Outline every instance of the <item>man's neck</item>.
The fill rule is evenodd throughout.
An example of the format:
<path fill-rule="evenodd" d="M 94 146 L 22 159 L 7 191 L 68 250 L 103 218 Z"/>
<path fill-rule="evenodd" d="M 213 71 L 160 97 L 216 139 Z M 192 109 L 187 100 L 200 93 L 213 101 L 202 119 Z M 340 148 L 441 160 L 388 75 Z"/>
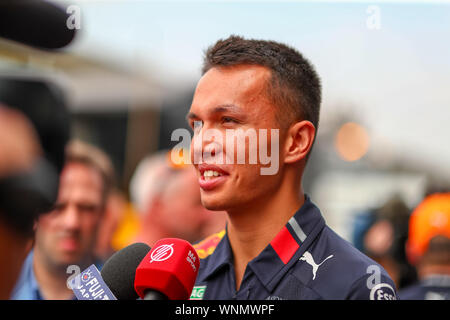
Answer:
<path fill-rule="evenodd" d="M 304 195 L 302 190 L 285 190 L 281 189 L 271 197 L 261 201 L 257 201 L 246 207 L 242 207 L 237 210 L 232 210 L 228 211 L 229 221 L 227 232 L 231 247 L 233 252 L 236 281 L 236 289 L 239 289 L 247 264 L 259 254 L 270 242 L 289 220 L 293 215 L 304 203 Z"/>
<path fill-rule="evenodd" d="M 70 275 L 66 273 L 65 267 L 61 266 L 54 266 L 49 263 L 45 263 L 45 258 L 42 256 L 40 251 L 35 246 L 33 257 L 33 269 L 40 292 L 44 299 L 49 300 L 67 300 L 73 298 L 73 292 L 67 286 L 67 280 Z"/>

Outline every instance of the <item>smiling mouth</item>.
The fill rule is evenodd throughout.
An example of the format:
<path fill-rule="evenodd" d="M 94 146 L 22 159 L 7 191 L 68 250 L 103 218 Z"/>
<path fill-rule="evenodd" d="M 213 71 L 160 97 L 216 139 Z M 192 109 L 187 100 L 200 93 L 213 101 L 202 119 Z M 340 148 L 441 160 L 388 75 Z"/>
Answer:
<path fill-rule="evenodd" d="M 213 170 L 205 170 L 201 176 L 202 176 L 205 181 L 208 181 L 215 178 L 216 177 L 223 176 L 223 174 L 221 172 Z"/>
<path fill-rule="evenodd" d="M 199 180 L 199 184 L 202 189 L 206 191 L 212 190 L 220 185 L 225 182 L 228 173 L 222 169 L 218 167 L 210 165 L 199 165 L 198 169 L 200 174 Z"/>

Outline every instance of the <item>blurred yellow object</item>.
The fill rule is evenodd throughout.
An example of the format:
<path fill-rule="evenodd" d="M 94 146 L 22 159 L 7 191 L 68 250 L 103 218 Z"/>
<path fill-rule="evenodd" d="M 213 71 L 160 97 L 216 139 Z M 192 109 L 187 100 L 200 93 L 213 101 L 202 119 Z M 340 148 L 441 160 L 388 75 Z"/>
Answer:
<path fill-rule="evenodd" d="M 186 149 L 182 149 L 177 151 L 177 149 L 173 149 L 167 152 L 167 160 L 170 167 L 174 169 L 182 169 L 186 167 L 186 166 L 190 164 L 190 150 Z"/>
<path fill-rule="evenodd" d="M 112 238 L 111 244 L 113 249 L 117 251 L 133 243 L 139 231 L 139 220 L 138 215 L 131 203 L 127 203 L 123 217 L 120 222 Z"/>
<path fill-rule="evenodd" d="M 420 258 L 427 250 L 430 240 L 437 235 L 442 235 L 450 238 L 450 193 L 436 193 L 425 198 L 416 208 L 411 215 L 409 225 L 409 235 L 407 245 L 406 247 L 408 258 L 412 264 L 416 264 Z"/>

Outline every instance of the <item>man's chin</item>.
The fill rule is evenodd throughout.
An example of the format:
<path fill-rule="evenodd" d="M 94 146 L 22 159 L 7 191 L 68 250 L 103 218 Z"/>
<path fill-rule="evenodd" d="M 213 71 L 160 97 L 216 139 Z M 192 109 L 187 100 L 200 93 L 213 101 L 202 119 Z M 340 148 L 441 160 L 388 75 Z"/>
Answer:
<path fill-rule="evenodd" d="M 60 251 L 57 258 L 59 264 L 62 265 L 76 265 L 80 263 L 81 257 L 80 253 L 77 251 Z"/>
<path fill-rule="evenodd" d="M 217 194 L 215 195 L 202 195 L 201 197 L 202 205 L 207 209 L 213 211 L 233 211 L 243 206 L 242 200 L 241 202 L 239 198 L 231 197 L 222 197 Z"/>
<path fill-rule="evenodd" d="M 202 197 L 202 205 L 207 209 L 211 211 L 227 211 L 228 205 L 229 203 L 220 199 L 219 199 L 216 197 Z"/>

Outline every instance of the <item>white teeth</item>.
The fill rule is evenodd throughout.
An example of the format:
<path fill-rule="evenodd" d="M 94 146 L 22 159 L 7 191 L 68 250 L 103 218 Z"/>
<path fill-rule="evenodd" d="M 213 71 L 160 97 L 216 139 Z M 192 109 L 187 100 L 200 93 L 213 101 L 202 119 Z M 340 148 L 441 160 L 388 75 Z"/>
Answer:
<path fill-rule="evenodd" d="M 221 176 L 222 174 L 216 171 L 211 170 L 207 170 L 205 171 L 204 171 L 203 175 L 205 178 L 216 177 Z"/>

